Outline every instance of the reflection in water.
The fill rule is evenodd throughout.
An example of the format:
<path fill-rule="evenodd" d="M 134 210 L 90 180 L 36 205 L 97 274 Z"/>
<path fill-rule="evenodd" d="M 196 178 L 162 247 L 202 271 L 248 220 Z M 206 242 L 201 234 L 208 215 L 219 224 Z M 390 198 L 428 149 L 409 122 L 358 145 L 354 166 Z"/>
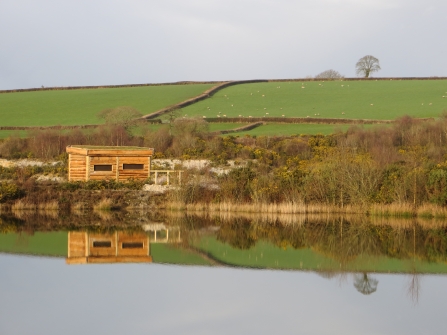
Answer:
<path fill-rule="evenodd" d="M 369 277 L 367 273 L 362 273 L 364 274 L 355 274 L 354 277 L 354 287 L 361 293 L 365 295 L 369 295 L 373 293 L 377 290 L 378 280 L 373 278 Z"/>
<path fill-rule="evenodd" d="M 162 224 L 146 224 L 142 226 L 143 231 L 135 231 L 131 232 L 123 231 L 119 231 L 103 233 L 83 231 L 72 231 L 68 232 L 68 251 L 66 261 L 67 264 L 105 263 L 148 263 L 152 262 L 152 257 L 150 253 L 150 245 L 157 243 L 178 243 L 181 241 L 178 227 L 168 229 Z M 171 229 L 171 237 L 169 233 Z"/>
<path fill-rule="evenodd" d="M 68 255 L 66 259 L 67 264 L 100 263 L 111 263 L 152 262 L 152 257 L 150 256 L 149 237 L 143 233 L 135 234 L 117 231 L 112 234 L 103 234 L 83 232 L 68 232 Z"/>
<path fill-rule="evenodd" d="M 368 218 L 363 216 L 329 216 L 307 215 L 297 216 L 251 215 L 235 216 L 225 213 L 214 216 L 185 215 L 184 213 L 162 214 L 155 218 L 141 217 L 128 219 L 126 215 L 110 213 L 103 225 L 97 225 L 102 221 L 98 216 L 82 217 L 82 227 L 79 227 L 80 215 L 61 219 L 45 216 L 28 219 L 1 217 L 0 230 L 8 235 L 0 235 L 0 251 L 64 256 L 68 264 L 149 262 L 192 265 L 225 266 L 265 269 L 284 269 L 316 272 L 326 278 L 346 278 L 346 274 L 353 273 L 354 286 L 362 294 L 369 295 L 377 291 L 378 281 L 368 273 L 406 273 L 411 275 L 406 289 L 409 296 L 416 304 L 419 298 L 420 286 L 419 274 L 436 273 L 447 273 L 447 234 L 444 222 Z M 51 244 L 64 237 L 65 250 L 50 248 Z M 39 232 L 38 227 L 46 227 L 42 230 L 69 230 L 64 233 Z M 32 232 L 32 236 L 22 232 Z"/>

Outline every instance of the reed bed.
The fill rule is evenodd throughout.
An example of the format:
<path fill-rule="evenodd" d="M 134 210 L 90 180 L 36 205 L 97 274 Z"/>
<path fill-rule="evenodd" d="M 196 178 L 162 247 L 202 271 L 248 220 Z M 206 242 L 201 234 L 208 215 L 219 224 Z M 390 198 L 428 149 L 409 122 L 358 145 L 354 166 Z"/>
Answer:
<path fill-rule="evenodd" d="M 319 214 L 323 213 L 334 214 L 364 214 L 367 212 L 360 206 L 350 206 L 341 207 L 322 204 L 309 204 L 289 202 L 281 203 L 249 203 L 241 204 L 228 202 L 214 203 L 200 203 L 186 204 L 179 202 L 173 202 L 168 205 L 169 209 L 185 210 L 191 212 L 200 212 L 204 211 L 209 212 L 221 212 L 254 213 L 266 213 L 289 214 Z"/>
<path fill-rule="evenodd" d="M 383 216 L 387 217 L 391 216 L 396 217 L 405 217 L 409 218 L 415 216 L 415 208 L 413 204 L 405 203 L 399 204 L 373 204 L 369 209 L 369 215 L 374 216 Z"/>
<path fill-rule="evenodd" d="M 432 204 L 424 204 L 417 208 L 417 209 L 416 213 L 418 217 L 426 218 L 445 219 L 447 218 L 447 208 Z"/>

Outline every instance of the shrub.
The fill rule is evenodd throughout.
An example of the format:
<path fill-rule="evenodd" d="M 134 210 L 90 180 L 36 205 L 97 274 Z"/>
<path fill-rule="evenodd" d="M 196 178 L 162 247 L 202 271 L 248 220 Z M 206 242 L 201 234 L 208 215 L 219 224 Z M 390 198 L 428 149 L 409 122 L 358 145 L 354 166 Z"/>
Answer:
<path fill-rule="evenodd" d="M 6 202 L 7 200 L 11 200 L 16 199 L 22 196 L 23 196 L 24 192 L 17 185 L 13 183 L 0 183 L 0 203 Z"/>

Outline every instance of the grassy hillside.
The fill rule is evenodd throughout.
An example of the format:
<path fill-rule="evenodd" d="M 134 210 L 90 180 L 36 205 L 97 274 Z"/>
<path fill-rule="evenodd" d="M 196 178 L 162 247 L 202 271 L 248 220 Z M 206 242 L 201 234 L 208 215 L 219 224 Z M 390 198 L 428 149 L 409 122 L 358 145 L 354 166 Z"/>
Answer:
<path fill-rule="evenodd" d="M 120 106 L 131 106 L 146 114 L 150 113 L 167 106 L 177 103 L 201 93 L 214 85 L 210 84 L 191 84 L 189 85 L 175 85 L 117 88 L 93 89 L 38 91 L 0 94 L 0 126 L 34 126 L 67 125 L 97 124 L 102 122 L 96 116 L 98 112 L 104 109 Z"/>
<path fill-rule="evenodd" d="M 250 116 L 255 117 L 269 116 L 274 117 L 306 117 L 368 119 L 394 119 L 403 115 L 408 115 L 416 117 L 435 117 L 447 109 L 447 80 L 403 80 L 375 81 L 370 81 L 294 82 L 282 82 L 258 83 L 237 85 L 226 88 L 218 92 L 211 98 L 187 107 L 183 109 L 183 113 L 189 116 L 226 117 Z"/>

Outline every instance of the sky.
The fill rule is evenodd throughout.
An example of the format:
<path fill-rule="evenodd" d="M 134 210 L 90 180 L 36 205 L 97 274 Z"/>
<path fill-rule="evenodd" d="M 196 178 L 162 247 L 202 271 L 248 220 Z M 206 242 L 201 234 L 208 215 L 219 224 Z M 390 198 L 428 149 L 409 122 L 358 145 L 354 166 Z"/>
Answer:
<path fill-rule="evenodd" d="M 444 41 L 446 34 L 447 1 L 441 0 L 190 0 L 81 0 L 71 1 L 49 0 L 0 0 L 0 90 L 37 87 L 157 83 L 183 81 L 212 81 L 258 79 L 286 79 L 313 76 L 327 69 L 333 69 L 348 77 L 355 77 L 355 63 L 366 54 L 379 58 L 382 70 L 374 75 L 382 77 L 447 76 L 447 45 Z"/>

